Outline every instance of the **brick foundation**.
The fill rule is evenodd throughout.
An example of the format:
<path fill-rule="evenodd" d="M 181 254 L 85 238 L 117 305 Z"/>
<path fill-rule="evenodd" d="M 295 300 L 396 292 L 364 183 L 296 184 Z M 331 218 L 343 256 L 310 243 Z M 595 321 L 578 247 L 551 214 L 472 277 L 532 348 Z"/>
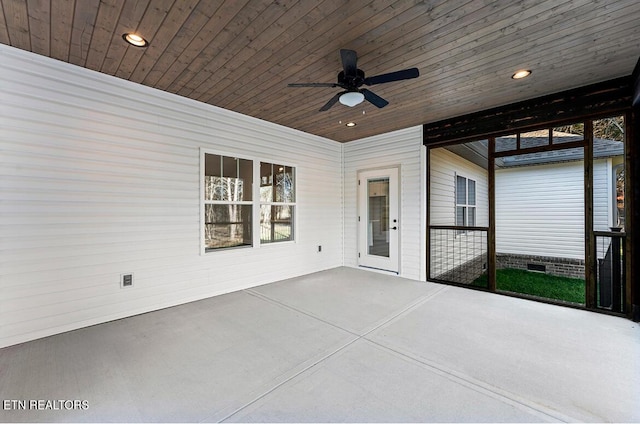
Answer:
<path fill-rule="evenodd" d="M 545 273 L 556 276 L 585 279 L 585 261 L 580 259 L 563 258 L 542 256 L 496 253 L 496 265 L 497 269 L 511 268 L 514 269 L 528 270 L 528 264 L 545 266 Z"/>

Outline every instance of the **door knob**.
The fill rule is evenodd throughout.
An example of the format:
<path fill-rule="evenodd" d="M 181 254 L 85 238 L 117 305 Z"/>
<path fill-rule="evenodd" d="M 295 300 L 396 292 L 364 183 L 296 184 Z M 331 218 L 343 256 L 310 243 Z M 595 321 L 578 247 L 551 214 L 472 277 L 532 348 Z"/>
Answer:
<path fill-rule="evenodd" d="M 397 227 L 395 226 L 390 229 L 394 230 L 397 230 Z"/>

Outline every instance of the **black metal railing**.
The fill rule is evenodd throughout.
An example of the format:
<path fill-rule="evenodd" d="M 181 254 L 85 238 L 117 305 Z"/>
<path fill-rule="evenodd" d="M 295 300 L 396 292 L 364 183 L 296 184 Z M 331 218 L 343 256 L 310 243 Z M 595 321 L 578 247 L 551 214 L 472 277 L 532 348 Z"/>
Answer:
<path fill-rule="evenodd" d="M 487 258 L 488 246 L 488 227 L 449 226 L 429 226 L 429 268 L 428 272 L 430 280 L 459 284 L 472 285 L 486 287 L 486 275 L 488 262 Z"/>
<path fill-rule="evenodd" d="M 625 313 L 625 280 L 626 282 L 625 273 L 626 263 L 625 250 L 626 234 L 615 227 L 612 232 L 594 231 L 594 235 L 596 239 L 596 251 L 597 265 L 596 274 L 597 300 L 596 304 L 598 308 L 610 310 L 614 312 Z"/>

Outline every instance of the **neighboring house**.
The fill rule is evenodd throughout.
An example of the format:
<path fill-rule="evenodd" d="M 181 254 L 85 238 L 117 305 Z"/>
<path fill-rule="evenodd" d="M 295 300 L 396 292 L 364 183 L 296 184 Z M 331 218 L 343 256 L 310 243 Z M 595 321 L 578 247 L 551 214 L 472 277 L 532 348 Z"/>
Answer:
<path fill-rule="evenodd" d="M 542 270 L 555 275 L 584 278 L 585 239 L 584 222 L 584 173 L 583 148 L 576 148 L 506 157 L 496 160 L 495 182 L 496 186 L 496 251 L 498 268 L 508 267 L 512 268 Z M 595 231 L 608 231 L 619 223 L 616 205 L 616 171 L 623 162 L 623 142 L 595 138 L 593 146 L 593 218 Z M 581 136 L 554 132 L 554 142 L 568 142 L 581 139 Z M 535 145 L 535 133 L 530 139 L 521 139 L 524 146 L 527 141 Z M 597 249 L 599 257 L 603 255 L 601 246 Z"/>
<path fill-rule="evenodd" d="M 551 274 L 584 278 L 584 168 L 582 147 L 505 157 L 496 159 L 495 184 L 496 240 L 497 267 L 542 270 Z M 487 161 L 487 142 L 479 141 L 461 145 L 431 150 L 430 225 L 471 225 L 460 220 L 459 194 L 461 186 L 456 186 L 459 176 L 474 178 L 477 189 L 475 226 L 488 226 Z M 623 142 L 594 139 L 594 231 L 605 231 L 624 224 L 618 211 L 620 192 L 619 180 L 623 162 Z M 450 237 L 448 252 L 437 257 L 432 239 L 433 265 L 445 260 L 450 266 L 436 268 L 430 277 L 441 278 L 453 269 L 468 266 L 469 261 L 486 256 L 484 248 L 468 249 L 464 239 Z M 539 145 L 540 138 L 548 137 L 548 132 L 531 133 L 520 141 L 523 148 Z M 554 143 L 578 141 L 581 136 L 554 132 Z M 496 138 L 496 150 L 507 150 L 512 140 L 508 137 Z M 599 259 L 605 254 L 607 246 L 597 246 Z M 455 255 L 458 251 L 457 258 L 446 261 L 443 257 Z M 474 264 L 476 275 L 479 268 Z"/>

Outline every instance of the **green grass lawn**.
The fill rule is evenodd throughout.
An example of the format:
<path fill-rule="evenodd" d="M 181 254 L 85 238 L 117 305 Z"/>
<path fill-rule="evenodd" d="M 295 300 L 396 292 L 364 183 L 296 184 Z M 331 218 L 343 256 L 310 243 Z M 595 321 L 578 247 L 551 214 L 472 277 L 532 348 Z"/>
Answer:
<path fill-rule="evenodd" d="M 496 290 L 505 291 L 532 295 L 545 298 L 585 304 L 585 281 L 581 279 L 554 276 L 546 274 L 514 269 L 500 269 L 496 271 Z M 487 276 L 483 275 L 472 284 L 481 287 L 487 287 Z"/>

